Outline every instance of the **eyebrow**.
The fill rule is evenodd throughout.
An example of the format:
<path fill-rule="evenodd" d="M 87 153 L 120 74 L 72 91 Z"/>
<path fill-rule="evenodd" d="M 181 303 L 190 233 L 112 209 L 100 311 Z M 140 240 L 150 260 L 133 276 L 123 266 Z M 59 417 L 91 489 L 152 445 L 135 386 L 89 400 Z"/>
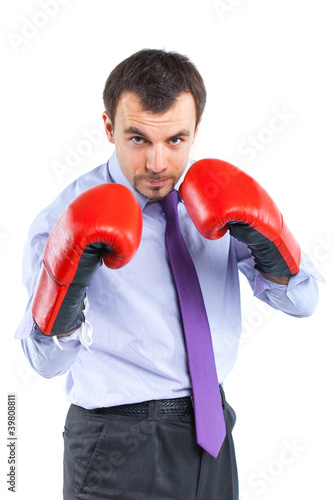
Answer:
<path fill-rule="evenodd" d="M 142 137 L 146 139 L 148 139 L 148 138 L 141 130 L 134 126 L 130 126 L 124 130 L 124 133 L 129 135 L 134 134 Z M 188 129 L 182 129 L 168 138 L 167 137 L 167 141 L 172 139 L 176 137 L 186 137 L 190 136 L 190 133 Z"/>

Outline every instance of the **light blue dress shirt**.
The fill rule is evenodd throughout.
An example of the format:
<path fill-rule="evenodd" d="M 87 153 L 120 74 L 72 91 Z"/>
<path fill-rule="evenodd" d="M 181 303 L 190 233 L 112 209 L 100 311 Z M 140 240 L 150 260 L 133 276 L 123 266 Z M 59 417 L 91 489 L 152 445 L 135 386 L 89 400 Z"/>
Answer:
<path fill-rule="evenodd" d="M 31 226 L 23 260 L 23 282 L 29 294 L 27 310 L 14 336 L 21 341 L 24 352 L 33 368 L 43 376 L 49 378 L 66 373 L 65 393 L 70 402 L 88 409 L 159 399 L 182 397 L 192 393 L 178 303 L 165 245 L 165 218 L 160 204 L 149 200 L 135 191 L 123 174 L 115 152 L 108 162 L 83 175 L 65 189 L 52 204 L 40 213 Z M 103 266 L 96 273 L 87 291 L 86 318 L 93 328 L 91 346 L 87 348 L 78 330 L 68 337 L 60 338 L 58 346 L 53 338 L 44 336 L 35 328 L 31 313 L 31 302 L 41 266 L 43 251 L 48 235 L 62 211 L 80 193 L 98 184 L 110 182 L 122 183 L 133 192 L 139 202 L 143 215 L 143 233 L 139 249 L 131 262 L 121 269 L 111 270 Z M 316 306 L 318 298 L 317 282 L 320 276 L 307 257 L 303 255 L 300 272 L 291 278 L 287 286 L 276 284 L 266 279 L 254 269 L 252 258 L 247 247 L 227 234 L 218 240 L 207 240 L 198 233 L 182 202 L 178 206 L 181 230 L 197 270 L 210 324 L 219 383 L 223 382 L 236 361 L 241 329 L 239 270 L 246 275 L 255 295 L 264 302 L 291 315 L 301 317 L 310 315 Z"/>

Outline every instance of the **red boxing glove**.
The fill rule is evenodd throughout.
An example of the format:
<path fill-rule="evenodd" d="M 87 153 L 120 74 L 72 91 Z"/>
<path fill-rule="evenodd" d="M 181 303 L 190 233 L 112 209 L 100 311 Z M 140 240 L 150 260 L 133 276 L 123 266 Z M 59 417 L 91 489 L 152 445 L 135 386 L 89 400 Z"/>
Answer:
<path fill-rule="evenodd" d="M 142 212 L 136 199 L 129 189 L 121 185 L 111 183 L 98 185 L 80 194 L 63 212 L 57 221 L 46 243 L 42 267 L 32 303 L 32 312 L 34 320 L 41 332 L 46 335 L 67 334 L 78 328 L 85 319 L 83 315 L 85 292 L 94 274 L 104 261 L 105 265 L 112 269 L 120 268 L 128 263 L 134 256 L 140 243 L 142 230 Z"/>
<path fill-rule="evenodd" d="M 298 273 L 299 269 L 301 251 L 297 242 L 289 231 L 277 206 L 264 189 L 251 177 L 236 167 L 224 161 L 213 159 L 202 159 L 192 165 L 186 174 L 179 191 L 189 214 L 198 231 L 205 237 L 209 239 L 217 239 L 223 236 L 229 228 L 230 234 L 247 245 L 251 252 L 255 262 L 255 267 L 264 274 L 280 277 L 287 277 Z"/>

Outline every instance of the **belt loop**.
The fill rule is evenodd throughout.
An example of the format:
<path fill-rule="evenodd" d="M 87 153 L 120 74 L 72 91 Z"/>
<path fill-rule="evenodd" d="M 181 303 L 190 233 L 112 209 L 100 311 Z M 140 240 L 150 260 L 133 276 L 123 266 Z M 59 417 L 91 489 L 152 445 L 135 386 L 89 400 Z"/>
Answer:
<path fill-rule="evenodd" d="M 155 420 L 159 420 L 160 407 L 159 402 L 159 401 L 154 400 L 148 402 L 148 411 L 147 420 L 151 421 Z"/>

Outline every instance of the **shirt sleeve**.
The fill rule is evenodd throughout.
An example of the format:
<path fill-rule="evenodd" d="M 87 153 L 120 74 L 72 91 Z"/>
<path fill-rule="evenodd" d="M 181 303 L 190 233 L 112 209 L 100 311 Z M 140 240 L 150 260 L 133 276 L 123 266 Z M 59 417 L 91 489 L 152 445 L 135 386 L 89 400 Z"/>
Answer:
<path fill-rule="evenodd" d="M 14 338 L 20 340 L 24 353 L 33 369 L 38 373 L 46 378 L 50 378 L 59 375 L 64 374 L 70 367 L 83 346 L 80 340 L 80 329 L 76 331 L 70 336 L 57 339 L 43 335 L 37 327 L 32 317 L 31 308 L 32 299 L 39 275 L 42 263 L 44 248 L 48 237 L 56 221 L 68 202 L 66 198 L 64 199 L 58 199 L 46 209 L 39 214 L 31 225 L 24 250 L 23 257 L 22 281 L 28 293 L 28 302 L 25 313 L 15 333 Z"/>
<path fill-rule="evenodd" d="M 65 373 L 70 368 L 81 348 L 81 343 L 79 338 L 80 334 L 80 328 L 67 337 L 58 338 L 59 344 L 55 342 L 55 337 L 49 337 L 42 334 L 38 329 L 35 324 L 30 310 L 28 310 L 21 322 L 16 332 L 15 337 L 21 340 L 21 344 L 25 355 L 33 369 L 39 374 L 46 378 L 51 378 Z"/>
<path fill-rule="evenodd" d="M 303 251 L 301 257 L 300 269 L 297 274 L 291 277 L 287 285 L 281 285 L 273 282 L 264 277 L 260 272 L 255 269 L 253 259 L 247 246 L 235 240 L 236 251 L 239 269 L 246 277 L 256 297 L 274 308 L 296 317 L 309 317 L 314 311 L 318 302 L 318 281 L 324 281 L 323 277 L 315 267 L 308 256 Z"/>

